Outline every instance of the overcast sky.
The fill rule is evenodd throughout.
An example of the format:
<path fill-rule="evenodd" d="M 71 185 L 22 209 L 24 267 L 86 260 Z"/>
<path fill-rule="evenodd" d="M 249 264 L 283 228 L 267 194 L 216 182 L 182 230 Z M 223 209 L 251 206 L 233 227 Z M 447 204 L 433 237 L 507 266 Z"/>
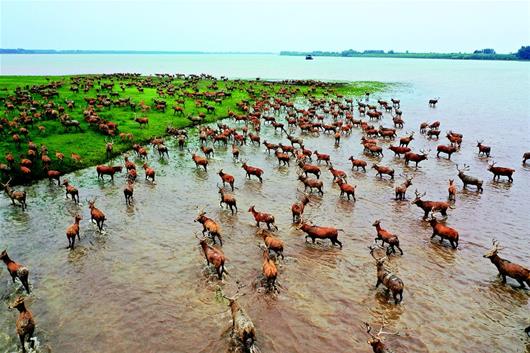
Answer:
<path fill-rule="evenodd" d="M 272 0 L 254 1 L 244 0 L 224 1 L 189 0 L 157 1 L 105 1 L 101 0 L 83 1 L 76 0 L 56 1 L 0 0 L 1 23 L 0 48 L 52 49 L 161 50 L 225 51 L 338 50 L 351 49 L 376 49 L 425 52 L 467 52 L 481 48 L 494 48 L 498 52 L 514 52 L 522 45 L 530 45 L 530 0 L 511 1 L 436 1 L 432 0 L 412 1 L 332 1 Z"/>

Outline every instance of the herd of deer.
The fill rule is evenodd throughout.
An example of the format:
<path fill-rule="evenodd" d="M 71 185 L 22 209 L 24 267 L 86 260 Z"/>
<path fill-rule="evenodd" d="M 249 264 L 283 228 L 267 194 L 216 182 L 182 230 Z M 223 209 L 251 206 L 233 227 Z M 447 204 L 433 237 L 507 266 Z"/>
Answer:
<path fill-rule="evenodd" d="M 391 104 L 379 99 L 379 107 L 357 100 L 358 120 L 354 118 L 354 101 L 339 95 L 330 99 L 306 96 L 308 107 L 298 109 L 291 100 L 295 92 L 287 88 L 278 91 L 275 96 L 263 91 L 253 101 L 243 101 L 239 104 L 240 114 L 230 112 L 229 117 L 235 120 L 235 128 L 218 122 L 217 128 L 206 126 L 200 128 L 198 134 L 202 155 L 188 149 L 196 168 L 202 168 L 206 173 L 211 159 L 216 153 L 215 146 L 230 146 L 235 161 L 239 161 L 240 149 L 248 143 L 259 146 L 263 143 L 268 154 L 273 151 L 280 167 L 289 168 L 291 159 L 296 159 L 297 179 L 304 187 L 301 198 L 291 205 L 292 227 L 305 233 L 305 241 L 330 240 L 332 246 L 344 247 L 338 233 L 344 230 L 331 226 L 316 225 L 303 217 L 305 209 L 311 202 L 307 190 L 324 195 L 324 182 L 320 180 L 322 164 L 326 165 L 340 191 L 340 196 L 356 202 L 356 186 L 347 182 L 347 173 L 334 167 L 330 155 L 306 149 L 302 135 L 317 136 L 321 133 L 335 134 L 335 142 L 340 144 L 340 136 L 349 136 L 353 127 L 359 127 L 363 133 L 361 143 L 367 156 L 384 156 L 378 138 L 394 140 L 397 136 L 396 128 L 402 128 L 404 123 L 399 100 L 393 98 Z M 258 229 L 263 223 L 268 229 L 259 229 L 258 234 L 264 243 L 259 245 L 262 255 L 262 282 L 267 290 L 277 292 L 278 262 L 284 258 L 284 242 L 274 232 L 279 230 L 274 215 L 262 211 L 254 205 L 249 205 L 248 211 L 252 216 Z M 375 259 L 377 281 L 375 287 L 382 285 L 387 288 L 397 305 L 403 300 L 404 282 L 384 265 L 389 255 L 403 254 L 398 235 L 382 227 L 380 219 L 373 222 L 376 236 L 368 252 Z M 447 210 L 452 208 L 458 190 L 452 178 L 449 182 L 447 201 L 424 200 L 426 192 L 415 191 L 415 198 L 410 202 L 424 211 L 423 218 L 432 228 L 432 238 L 439 237 L 442 243 L 445 239 L 455 250 L 459 243 L 459 232 L 435 217 L 435 212 L 447 219 Z M 193 221 L 202 224 L 202 236 L 195 234 L 208 266 L 213 268 L 219 281 L 227 274 L 221 223 L 207 216 L 203 207 Z M 253 351 L 256 340 L 256 331 L 251 319 L 239 303 L 237 295 L 228 299 L 232 317 L 232 335 L 246 351 Z M 530 270 L 499 257 L 500 243 L 494 239 L 492 248 L 485 254 L 497 268 L 503 282 L 509 277 L 517 281 L 521 287 L 530 286 Z M 134 185 L 137 176 L 135 163 L 125 156 L 124 165 L 100 165 L 96 167 L 98 181 L 108 175 L 114 181 L 114 175 L 126 169 L 126 184 L 123 190 L 126 205 L 131 206 L 134 201 Z M 228 207 L 233 214 L 238 212 L 235 190 L 235 177 L 221 169 L 218 173 L 222 185 L 217 184 L 221 207 Z M 11 306 L 21 312 L 16 326 L 24 353 L 26 342 L 32 337 L 35 325 L 31 312 L 24 306 L 24 297 L 19 297 Z M 428 158 L 429 151 L 413 152 L 408 146 L 414 138 L 414 132 L 409 132 L 399 140 L 399 145 L 389 147 L 398 158 L 404 156 L 405 165 L 414 161 L 415 167 Z M 29 272 L 26 267 L 10 259 L 4 250 L 0 255 L 14 281 L 18 278 L 26 291 L 30 294 Z M 452 154 L 460 151 L 463 135 L 450 131 L 446 134 L 450 144 L 437 146 L 437 157 L 444 152 L 449 160 Z M 375 353 L 389 352 L 383 340 L 384 321 L 377 335 L 373 333 L 370 324 L 365 323 L 366 331 L 370 338 L 368 342 Z M 263 125 L 269 125 L 286 136 L 290 144 L 262 142 L 259 134 Z M 155 170 L 146 163 L 149 148 L 134 144 L 133 148 L 145 172 L 145 180 L 155 181 Z M 483 181 L 468 174 L 469 167 L 465 163 L 462 168 L 455 166 L 465 189 L 469 185 L 475 186 L 478 192 L 483 192 Z M 80 241 L 80 223 L 83 219 L 80 214 L 72 214 L 74 221 L 66 230 L 69 249 L 74 249 L 76 239 Z M 106 216 L 95 204 L 95 199 L 87 200 L 91 222 L 95 223 L 99 232 L 103 232 Z M 27 208 L 25 191 L 14 191 L 10 185 L 11 179 L 1 185 L 13 204 L 20 203 L 23 211 Z M 265 170 L 241 160 L 242 176 L 250 179 L 254 176 L 260 183 L 264 183 Z M 392 113 L 395 128 L 376 128 L 361 118 L 367 115 L 372 120 L 382 120 L 384 115 L 379 109 Z M 395 187 L 395 201 L 405 201 L 407 189 L 413 185 L 413 175 L 399 174 L 405 181 Z M 512 183 L 515 169 L 496 166 L 495 161 L 487 166 L 496 181 L 503 175 Z M 188 131 L 168 127 L 167 133 L 175 138 L 182 153 L 188 141 Z M 439 137 L 440 122 L 420 124 L 420 133 L 431 139 Z M 161 158 L 170 156 L 163 138 L 155 138 L 150 142 Z M 381 179 L 386 175 L 394 180 L 395 170 L 375 162 L 372 167 Z M 79 204 L 79 190 L 64 178 L 62 184 L 73 202 Z M 352 168 L 366 173 L 367 161 L 350 156 Z M 480 140 L 477 144 L 480 156 L 489 157 L 492 149 Z M 105 149 L 108 157 L 112 156 L 112 141 L 106 141 Z M 61 185 L 60 174 L 48 174 L 49 179 Z M 428 104 L 434 108 L 439 99 L 431 99 Z M 300 136 L 291 135 L 298 127 L 302 131 Z M 64 127 L 76 125 L 69 119 Z M 238 131 L 239 122 L 244 122 L 244 126 Z M 136 120 L 143 126 L 149 122 Z M 530 157 L 526 152 L 523 163 Z M 283 117 L 287 123 L 280 122 Z"/>

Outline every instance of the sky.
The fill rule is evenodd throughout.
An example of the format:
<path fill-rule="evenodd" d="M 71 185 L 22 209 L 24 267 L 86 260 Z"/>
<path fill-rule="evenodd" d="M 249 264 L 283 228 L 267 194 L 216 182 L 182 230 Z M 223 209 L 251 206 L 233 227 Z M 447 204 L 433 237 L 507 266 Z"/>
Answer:
<path fill-rule="evenodd" d="M 305 1 L 301 0 L 189 0 L 157 1 L 101 0 L 83 1 L 77 0 L 61 1 L 39 0 L 0 0 L 0 48 L 59 49 L 136 50 L 278 52 L 282 50 L 308 51 L 313 50 L 341 51 L 347 49 L 365 50 L 372 49 L 419 52 L 467 52 L 483 48 L 493 48 L 500 53 L 514 52 L 523 45 L 530 45 L 530 0 L 509 1 L 447 0 L 400 1 L 322 0 Z"/>

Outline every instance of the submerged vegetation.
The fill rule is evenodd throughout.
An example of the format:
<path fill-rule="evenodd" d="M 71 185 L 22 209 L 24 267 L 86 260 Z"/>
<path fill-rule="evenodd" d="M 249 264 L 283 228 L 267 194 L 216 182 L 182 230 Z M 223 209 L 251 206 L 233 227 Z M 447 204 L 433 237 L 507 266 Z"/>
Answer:
<path fill-rule="evenodd" d="M 295 81 L 231 80 L 204 75 L 166 75 L 144 76 L 137 74 L 115 74 L 111 75 L 93 75 L 46 77 L 0 76 L 0 100 L 3 110 L 0 126 L 0 170 L 4 180 L 10 178 L 25 182 L 44 177 L 49 169 L 65 173 L 92 165 L 103 163 L 112 157 L 131 149 L 133 145 L 145 143 L 157 136 L 166 135 L 169 127 L 177 129 L 203 122 L 210 122 L 236 114 L 250 114 L 248 107 L 259 98 L 272 97 L 279 92 L 288 92 L 292 97 L 333 96 L 358 96 L 385 89 L 385 84 L 377 82 L 329 83 L 314 81 Z M 106 149 L 108 143 L 112 143 L 111 152 Z"/>

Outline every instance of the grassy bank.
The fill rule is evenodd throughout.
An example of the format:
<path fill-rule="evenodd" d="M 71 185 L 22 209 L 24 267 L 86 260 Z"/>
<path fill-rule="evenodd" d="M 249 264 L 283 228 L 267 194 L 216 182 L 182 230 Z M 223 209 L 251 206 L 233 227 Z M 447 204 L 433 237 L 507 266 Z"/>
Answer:
<path fill-rule="evenodd" d="M 12 153 L 16 160 L 13 166 L 1 175 L 4 180 L 10 177 L 27 182 L 46 176 L 39 152 L 33 163 L 30 176 L 22 176 L 19 164 L 20 158 L 27 158 L 29 139 L 39 146 L 45 145 L 52 160 L 50 168 L 64 173 L 106 162 L 105 140 L 111 138 L 99 130 L 97 125 L 92 125 L 85 121 L 84 113 L 89 107 L 85 99 L 103 96 L 114 102 L 121 98 L 128 98 L 136 104 L 136 109 L 115 104 L 107 106 L 93 104 L 95 114 L 104 121 L 110 121 L 118 125 L 114 138 L 114 155 L 130 150 L 133 143 L 145 143 L 155 136 L 164 136 L 168 125 L 179 128 L 193 125 L 189 117 L 204 115 L 204 122 L 210 122 L 228 117 L 229 111 L 244 114 L 237 104 L 243 101 L 250 105 L 265 94 L 273 96 L 280 90 L 291 90 L 293 96 L 306 97 L 327 95 L 360 96 L 367 92 L 382 91 L 387 86 L 379 82 L 323 83 L 312 81 L 267 82 L 260 80 L 217 80 L 211 77 L 173 77 L 143 76 L 126 77 L 103 75 L 89 76 L 32 77 L 28 76 L 0 76 L 0 103 L 3 107 L 0 139 L 0 162 L 6 166 L 5 154 Z M 80 122 L 80 132 L 73 129 L 67 131 L 61 124 L 58 117 L 68 113 L 69 117 Z M 165 112 L 156 110 L 154 100 L 163 100 L 168 104 Z M 150 125 L 142 127 L 135 121 L 134 117 L 147 117 Z M 225 94 L 219 101 L 206 96 L 204 92 Z M 60 111 L 56 115 L 46 116 L 46 104 L 52 103 L 51 110 Z M 11 137 L 18 132 L 22 141 L 19 149 Z M 133 140 L 121 141 L 119 133 L 132 134 Z M 183 114 L 174 114 L 172 107 L 177 105 L 185 109 Z M 30 131 L 27 140 L 20 133 L 21 127 Z M 82 160 L 78 163 L 70 157 L 72 153 L 80 155 Z M 63 162 L 56 158 L 56 151 L 65 155 Z M 66 101 L 75 101 L 75 107 L 68 109 Z M 50 98 L 43 96 L 53 90 L 57 94 Z M 114 83 L 113 89 L 104 89 L 104 84 Z M 23 116 L 32 118 L 33 124 L 24 121 Z M 216 108 L 213 112 L 207 112 L 206 105 Z M 75 86 L 81 89 L 78 93 L 71 90 Z M 197 105 L 198 100 L 203 103 L 203 107 Z M 141 104 L 150 108 L 140 109 Z M 25 95 L 31 99 L 20 99 Z M 45 132 L 40 132 L 39 127 L 44 128 Z M 61 107 L 65 108 L 64 112 L 60 112 Z M 168 95 L 170 89 L 174 95 Z M 84 92 L 86 86 L 90 87 Z"/>

